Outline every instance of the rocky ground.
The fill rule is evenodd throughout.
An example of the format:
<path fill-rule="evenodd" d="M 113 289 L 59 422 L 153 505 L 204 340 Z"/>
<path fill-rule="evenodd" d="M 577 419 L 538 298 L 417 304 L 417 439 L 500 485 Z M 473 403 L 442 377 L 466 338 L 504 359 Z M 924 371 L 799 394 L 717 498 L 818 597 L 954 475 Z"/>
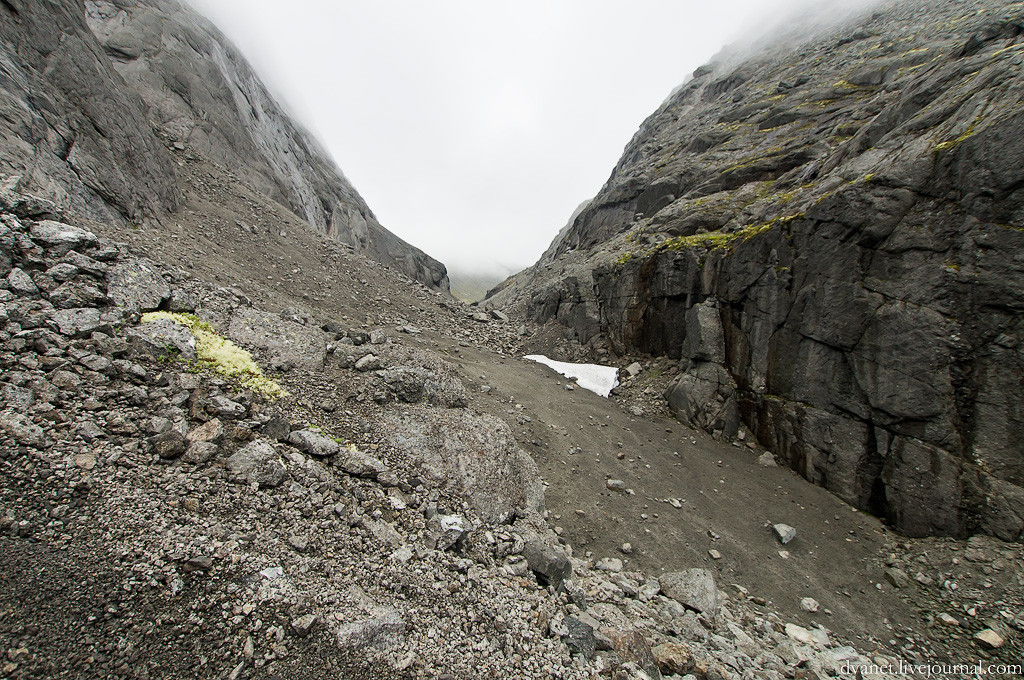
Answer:
<path fill-rule="evenodd" d="M 547 369 L 519 358 L 528 348 L 572 359 L 572 345 L 551 328 L 539 329 L 465 306 L 311 233 L 283 209 L 275 210 L 220 168 L 178 149 L 187 206 L 169 222 L 124 229 L 50 221 L 49 206 L 7 191 L 2 198 L 2 413 L 0 417 L 0 644 L 2 677 L 437 678 L 593 677 L 806 678 L 839 675 L 847 662 L 952 661 L 1020 662 L 1021 547 L 979 537 L 966 542 L 906 540 L 772 463 L 754 443 L 718 441 L 666 419 L 661 393 L 673 370 L 665 360 L 601 355 L 636 372 L 609 401 L 575 388 Z M 246 348 L 290 395 L 272 399 L 192 358 L 194 336 L 170 320 L 142 321 L 140 314 L 157 309 L 194 314 Z M 783 545 L 770 526 L 781 521 L 796 527 L 797 537 Z"/>

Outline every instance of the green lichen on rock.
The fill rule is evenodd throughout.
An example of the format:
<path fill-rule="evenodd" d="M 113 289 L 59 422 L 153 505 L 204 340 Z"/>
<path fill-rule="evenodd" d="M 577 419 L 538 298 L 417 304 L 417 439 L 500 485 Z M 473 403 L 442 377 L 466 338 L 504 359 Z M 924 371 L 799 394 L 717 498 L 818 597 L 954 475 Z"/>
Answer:
<path fill-rule="evenodd" d="M 229 340 L 218 334 L 211 325 L 192 314 L 166 312 L 158 311 L 144 314 L 141 319 L 143 323 L 163 319 L 167 319 L 189 328 L 196 340 L 196 356 L 200 365 L 207 367 L 224 376 L 235 380 L 242 386 L 271 398 L 288 396 L 288 392 L 276 382 L 266 377 L 249 352 L 239 347 Z"/>

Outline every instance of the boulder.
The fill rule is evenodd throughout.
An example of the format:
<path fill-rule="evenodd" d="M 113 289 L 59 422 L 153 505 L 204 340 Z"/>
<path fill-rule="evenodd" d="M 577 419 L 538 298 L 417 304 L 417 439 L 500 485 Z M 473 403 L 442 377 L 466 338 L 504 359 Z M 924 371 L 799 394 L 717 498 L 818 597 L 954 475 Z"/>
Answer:
<path fill-rule="evenodd" d="M 261 487 L 277 487 L 287 478 L 287 470 L 280 456 L 270 443 L 262 439 L 257 439 L 242 447 L 226 460 L 226 467 L 236 477 L 250 484 L 257 484 Z"/>
<path fill-rule="evenodd" d="M 98 239 L 95 234 L 79 227 L 50 220 L 42 220 L 32 225 L 29 231 L 29 236 L 32 240 L 46 248 L 51 256 L 58 258 L 63 256 L 71 250 L 82 250 L 96 244 Z"/>
<path fill-rule="evenodd" d="M 111 267 L 107 274 L 107 295 L 117 305 L 128 310 L 139 312 L 156 311 L 171 296 L 170 286 L 152 263 L 139 259 L 130 259 Z"/>
<path fill-rule="evenodd" d="M 664 594 L 689 609 L 713 619 L 716 613 L 718 605 L 718 592 L 714 577 L 710 571 L 705 569 L 695 568 L 682 571 L 663 574 L 659 578 L 661 589 Z"/>
<path fill-rule="evenodd" d="M 518 513 L 540 512 L 543 507 L 543 487 L 537 467 L 533 460 L 519 448 L 509 427 L 498 418 L 487 415 L 478 416 L 462 410 L 436 410 L 421 406 L 409 406 L 401 411 L 385 413 L 384 419 L 389 435 L 389 443 L 408 457 L 409 461 L 416 465 L 422 477 L 435 483 L 446 485 L 462 495 L 486 522 L 505 523 Z"/>

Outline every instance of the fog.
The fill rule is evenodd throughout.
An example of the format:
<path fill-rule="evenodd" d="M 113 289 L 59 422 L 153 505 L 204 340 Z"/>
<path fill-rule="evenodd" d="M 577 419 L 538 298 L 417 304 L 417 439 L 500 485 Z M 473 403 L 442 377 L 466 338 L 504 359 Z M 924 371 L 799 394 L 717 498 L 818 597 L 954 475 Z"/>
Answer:
<path fill-rule="evenodd" d="M 515 270 L 534 263 L 580 202 L 597 193 L 640 123 L 692 72 L 728 43 L 744 44 L 797 6 L 792 0 L 662 1 L 523 0 L 513 3 L 468 1 L 376 0 L 369 2 L 294 0 L 286 5 L 268 0 L 189 0 L 235 42 L 287 108 L 320 139 L 385 227 L 447 264 L 454 271 L 477 272 L 501 265 Z"/>

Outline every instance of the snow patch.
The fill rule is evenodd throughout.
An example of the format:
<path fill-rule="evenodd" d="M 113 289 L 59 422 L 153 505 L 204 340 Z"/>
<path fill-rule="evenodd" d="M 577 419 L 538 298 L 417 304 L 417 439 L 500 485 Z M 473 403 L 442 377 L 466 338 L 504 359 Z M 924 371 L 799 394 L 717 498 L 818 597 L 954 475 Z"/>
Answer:
<path fill-rule="evenodd" d="M 586 389 L 606 398 L 610 395 L 611 390 L 619 384 L 617 368 L 592 364 L 579 364 L 555 361 L 543 355 L 528 355 L 523 358 L 546 365 L 566 377 L 574 379 L 579 387 Z"/>

